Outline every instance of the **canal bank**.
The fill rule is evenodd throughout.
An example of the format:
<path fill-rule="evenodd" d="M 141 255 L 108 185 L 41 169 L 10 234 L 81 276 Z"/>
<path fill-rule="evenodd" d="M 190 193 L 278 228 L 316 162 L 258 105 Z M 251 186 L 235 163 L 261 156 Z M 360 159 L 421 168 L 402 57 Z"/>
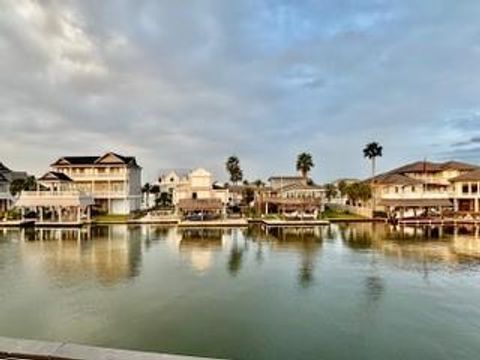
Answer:
<path fill-rule="evenodd" d="M 132 360 L 209 360 L 213 360 L 213 358 L 196 357 L 148 352 L 142 352 L 89 346 L 60 342 L 50 342 L 34 340 L 17 339 L 4 337 L 0 337 L 0 359 L 17 360 L 15 359 L 34 360 Z"/>

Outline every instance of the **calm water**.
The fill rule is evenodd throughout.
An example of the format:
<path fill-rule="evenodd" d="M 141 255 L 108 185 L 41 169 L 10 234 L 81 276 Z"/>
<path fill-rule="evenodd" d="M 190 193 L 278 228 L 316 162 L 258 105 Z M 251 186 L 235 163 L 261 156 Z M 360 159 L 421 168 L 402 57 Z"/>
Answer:
<path fill-rule="evenodd" d="M 474 229 L 395 230 L 383 225 L 356 224 L 307 229 L 183 230 L 173 228 L 112 226 L 94 228 L 89 231 L 66 230 L 38 231 L 0 230 L 0 336 L 66 341 L 112 347 L 241 359 L 478 359 L 480 355 L 480 238 Z"/>

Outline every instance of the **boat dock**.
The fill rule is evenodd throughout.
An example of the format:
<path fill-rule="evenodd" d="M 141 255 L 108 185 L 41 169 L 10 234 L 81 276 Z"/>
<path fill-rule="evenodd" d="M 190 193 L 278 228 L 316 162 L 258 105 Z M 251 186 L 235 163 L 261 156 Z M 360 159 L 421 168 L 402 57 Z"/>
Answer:
<path fill-rule="evenodd" d="M 142 352 L 96 347 L 59 342 L 49 342 L 32 340 L 16 339 L 0 337 L 0 359 L 11 360 L 88 360 L 186 360 L 207 360 L 207 358 L 177 355 L 164 354 L 149 352 Z"/>

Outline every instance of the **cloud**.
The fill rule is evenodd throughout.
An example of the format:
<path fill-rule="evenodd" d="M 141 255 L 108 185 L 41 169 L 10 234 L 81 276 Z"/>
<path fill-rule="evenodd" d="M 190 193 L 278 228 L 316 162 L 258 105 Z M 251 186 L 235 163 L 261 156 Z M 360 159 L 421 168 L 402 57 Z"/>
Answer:
<path fill-rule="evenodd" d="M 301 2 L 261 0 L 232 1 L 214 0 L 191 0 L 188 6 L 174 1 L 45 1 L 5 0 L 0 3 L 0 148 L 1 160 L 16 168 L 23 168 L 40 173 L 57 157 L 69 154 L 96 154 L 109 150 L 136 155 L 145 170 L 145 181 L 153 178 L 158 168 L 204 166 L 224 177 L 223 162 L 232 153 L 239 155 L 248 178 L 266 177 L 273 173 L 293 173 L 296 153 L 306 150 L 312 152 L 317 166 L 313 175 L 319 181 L 342 176 L 363 176 L 368 174 L 368 165 L 362 156 L 362 146 L 373 139 L 384 144 L 385 154 L 379 165 L 384 169 L 418 158 L 441 158 L 448 154 L 480 162 L 475 152 L 452 151 L 452 147 L 470 146 L 461 142 L 477 143 L 480 78 L 476 77 L 480 69 L 480 3 L 473 0 L 463 2 L 461 7 L 447 0 L 406 1 L 354 0 Z"/>

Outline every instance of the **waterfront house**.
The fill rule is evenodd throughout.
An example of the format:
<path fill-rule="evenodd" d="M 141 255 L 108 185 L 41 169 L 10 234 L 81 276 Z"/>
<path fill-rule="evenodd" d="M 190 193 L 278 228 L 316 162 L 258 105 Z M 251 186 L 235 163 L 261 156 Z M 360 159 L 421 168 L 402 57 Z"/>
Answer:
<path fill-rule="evenodd" d="M 37 180 L 37 190 L 33 191 L 22 191 L 14 206 L 22 211 L 22 220 L 28 215 L 43 224 L 48 223 L 79 224 L 84 220 L 90 221 L 91 212 L 91 208 L 94 204 L 94 200 L 92 196 L 78 189 L 74 181 L 64 173 L 49 171 Z"/>
<path fill-rule="evenodd" d="M 18 171 L 13 171 L 6 166 L 0 162 L 0 212 L 8 211 L 12 207 L 14 200 L 15 200 L 10 191 L 10 186 L 13 181 L 18 180 L 25 180 L 28 176 L 26 172 Z"/>
<path fill-rule="evenodd" d="M 451 179 L 453 190 L 453 204 L 455 211 L 459 212 L 480 213 L 480 169 L 469 171 Z"/>
<path fill-rule="evenodd" d="M 191 173 L 192 169 L 165 169 L 160 171 L 157 181 L 157 185 L 159 186 L 161 193 L 166 193 L 173 194 L 176 187 L 180 182 L 184 182 L 187 180 L 189 173 Z"/>
<path fill-rule="evenodd" d="M 372 200 L 376 205 L 376 210 L 384 211 L 397 214 L 401 217 L 410 216 L 415 216 L 428 212 L 440 214 L 445 210 L 453 210 L 458 196 L 463 195 L 460 191 L 455 191 L 455 185 L 460 186 L 463 177 L 480 168 L 475 165 L 454 161 L 439 163 L 423 161 L 418 161 L 395 169 L 366 180 L 372 187 Z"/>
<path fill-rule="evenodd" d="M 142 169 L 137 163 L 135 157 L 121 155 L 111 152 L 99 156 L 69 156 L 61 157 L 51 165 L 52 170 L 67 175 L 74 183 L 76 189 L 92 195 L 95 202 L 95 208 L 99 211 L 112 214 L 127 214 L 140 209 L 142 197 L 141 184 L 141 175 Z"/>
<path fill-rule="evenodd" d="M 224 215 L 226 211 L 226 207 L 228 202 L 228 189 L 220 189 L 214 186 L 213 175 L 203 168 L 198 168 L 188 173 L 187 176 L 178 180 L 173 190 L 172 199 L 177 212 L 185 216 L 197 213 L 203 214 L 220 215 Z"/>
<path fill-rule="evenodd" d="M 317 185 L 310 179 L 305 179 L 304 177 L 292 176 L 273 176 L 268 179 L 270 185 L 260 189 L 256 194 L 255 201 L 258 210 L 263 214 L 276 213 L 280 213 L 288 217 L 316 217 L 318 213 L 324 210 L 325 196 L 325 189 L 321 186 Z"/>

